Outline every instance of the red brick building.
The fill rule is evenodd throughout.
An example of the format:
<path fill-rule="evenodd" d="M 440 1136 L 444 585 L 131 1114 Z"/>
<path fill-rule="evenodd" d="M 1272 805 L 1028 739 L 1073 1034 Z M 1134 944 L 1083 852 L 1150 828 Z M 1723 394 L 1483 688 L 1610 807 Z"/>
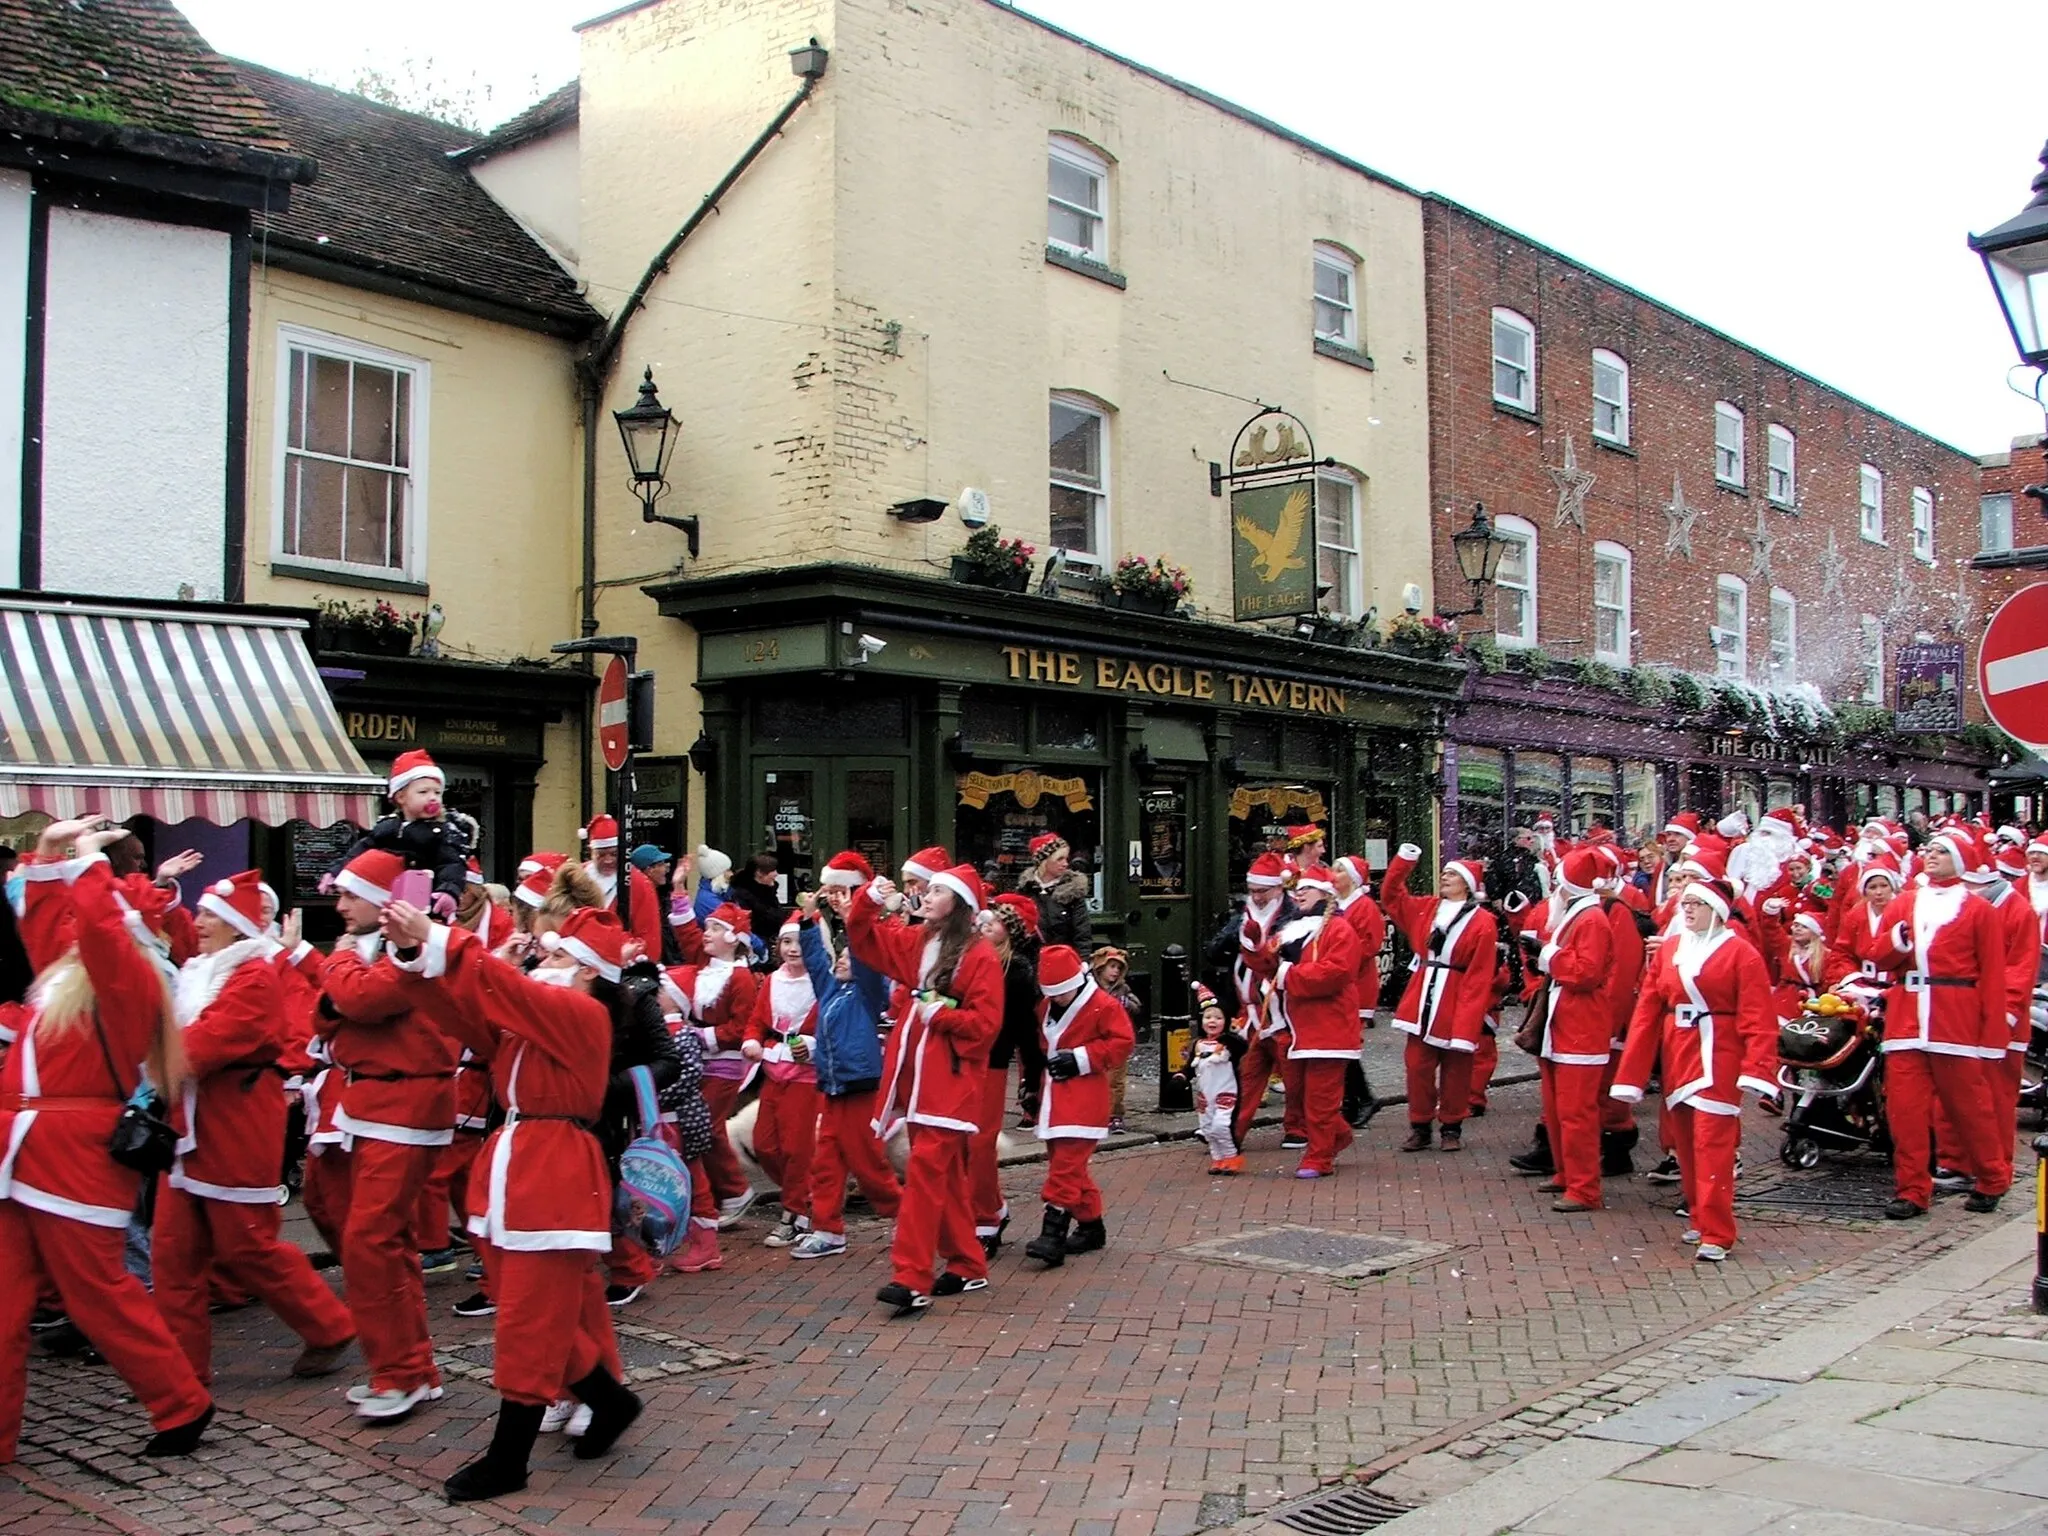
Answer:
<path fill-rule="evenodd" d="M 1675 811 L 1800 804 L 1827 818 L 1982 807 L 1989 756 L 1953 736 L 1891 735 L 1900 646 L 1961 641 L 1966 663 L 1914 687 L 1915 694 L 1967 678 L 1982 622 L 1977 459 L 1459 205 L 1434 196 L 1425 200 L 1432 460 L 1439 602 L 1454 609 L 1468 593 L 1448 542 L 1481 502 L 1512 542 L 1484 611 L 1460 622 L 1481 663 L 1445 747 L 1446 843 L 1496 853 L 1507 830 L 1546 812 L 1581 829 L 1597 816 L 1633 834 L 1657 828 Z"/>
<path fill-rule="evenodd" d="M 1980 629 L 2005 599 L 2030 583 L 2048 581 L 2048 438 L 2034 434 L 2013 439 L 2008 451 L 1981 457 L 1979 550 L 1972 563 L 1978 579 Z M 2048 823 L 2048 766 L 2036 755 L 1992 770 L 1993 813 L 2002 820 L 2014 820 L 2037 826 Z"/>

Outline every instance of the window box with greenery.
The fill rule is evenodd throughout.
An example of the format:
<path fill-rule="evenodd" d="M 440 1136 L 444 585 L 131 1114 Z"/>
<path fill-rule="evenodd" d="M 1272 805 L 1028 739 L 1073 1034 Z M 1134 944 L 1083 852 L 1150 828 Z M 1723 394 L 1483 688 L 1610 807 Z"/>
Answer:
<path fill-rule="evenodd" d="M 410 656 L 419 631 L 421 616 L 418 612 L 403 613 L 388 602 L 356 603 L 345 600 L 320 600 L 314 641 L 318 650 L 375 656 Z"/>
<path fill-rule="evenodd" d="M 958 583 L 1020 593 L 1028 590 L 1036 548 L 1020 539 L 1003 539 L 999 525 L 989 523 L 975 531 L 951 561 L 951 579 Z"/>
<path fill-rule="evenodd" d="M 1159 557 L 1149 561 L 1133 554 L 1120 560 L 1112 573 L 1103 596 L 1104 605 L 1129 611 L 1171 616 L 1192 593 L 1191 578 L 1186 570 Z"/>
<path fill-rule="evenodd" d="M 1403 614 L 1390 621 L 1387 632 L 1387 647 L 1397 653 L 1431 659 L 1446 659 L 1458 645 L 1459 634 L 1450 622 L 1434 616 Z"/>

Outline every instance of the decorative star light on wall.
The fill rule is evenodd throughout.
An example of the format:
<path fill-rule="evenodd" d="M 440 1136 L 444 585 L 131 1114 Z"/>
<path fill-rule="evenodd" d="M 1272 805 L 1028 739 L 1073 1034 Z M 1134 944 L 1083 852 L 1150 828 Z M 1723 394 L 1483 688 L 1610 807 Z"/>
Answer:
<path fill-rule="evenodd" d="M 1672 497 L 1665 509 L 1669 525 L 1667 533 L 1666 552 L 1668 556 L 1680 556 L 1688 561 L 1693 560 L 1692 531 L 1700 512 L 1685 501 L 1679 476 L 1674 474 Z"/>
<path fill-rule="evenodd" d="M 1751 546 L 1752 558 L 1750 578 L 1769 584 L 1773 581 L 1772 558 L 1776 541 L 1768 526 L 1766 509 L 1759 504 L 1754 529 L 1740 537 Z"/>
<path fill-rule="evenodd" d="M 1896 566 L 1891 599 L 1887 609 L 1886 618 L 1894 625 L 1899 624 L 1916 611 L 1919 601 L 1916 587 L 1907 571 L 1905 560 L 1902 553 Z"/>
<path fill-rule="evenodd" d="M 1821 595 L 1824 600 L 1840 600 L 1844 595 L 1844 577 L 1849 563 L 1840 552 L 1834 529 L 1829 529 L 1826 533 L 1824 548 L 1819 558 L 1821 581 Z"/>
<path fill-rule="evenodd" d="M 1949 596 L 1949 628 L 1954 635 L 1967 636 L 1975 630 L 1977 611 L 1976 596 L 1968 580 L 1968 566 L 1961 566 L 1958 571 L 1958 586 Z"/>
<path fill-rule="evenodd" d="M 1573 437 L 1568 434 L 1565 440 L 1562 466 L 1543 465 L 1544 471 L 1558 489 L 1554 526 L 1562 527 L 1568 524 L 1583 532 L 1586 528 L 1585 498 L 1596 481 L 1596 476 L 1591 472 L 1580 469 L 1577 462 Z"/>

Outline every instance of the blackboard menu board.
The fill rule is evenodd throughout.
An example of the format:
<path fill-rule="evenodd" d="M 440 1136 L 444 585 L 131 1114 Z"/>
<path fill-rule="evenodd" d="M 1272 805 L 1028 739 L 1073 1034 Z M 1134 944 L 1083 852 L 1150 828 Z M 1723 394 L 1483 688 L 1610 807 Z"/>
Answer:
<path fill-rule="evenodd" d="M 325 828 L 316 828 L 301 820 L 289 823 L 291 858 L 291 889 L 285 904 L 289 907 L 317 897 L 320 878 L 333 868 L 357 837 L 358 829 L 351 823 L 341 822 Z"/>

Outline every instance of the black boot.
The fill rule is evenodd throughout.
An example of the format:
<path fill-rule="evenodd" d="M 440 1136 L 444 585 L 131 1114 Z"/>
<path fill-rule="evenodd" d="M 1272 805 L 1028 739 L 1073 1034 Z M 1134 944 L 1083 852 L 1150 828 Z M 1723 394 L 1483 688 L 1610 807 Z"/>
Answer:
<path fill-rule="evenodd" d="M 1608 1177 L 1625 1177 L 1633 1174 L 1632 1151 L 1639 1141 L 1639 1130 L 1631 1125 L 1628 1129 L 1601 1132 L 1601 1173 Z"/>
<path fill-rule="evenodd" d="M 577 1439 L 573 1453 L 577 1459 L 593 1459 L 606 1453 L 642 1412 L 642 1401 L 601 1365 L 587 1376 L 569 1385 L 568 1390 L 592 1410 L 592 1419 L 583 1436 Z"/>
<path fill-rule="evenodd" d="M 1039 1261 L 1049 1268 L 1061 1266 L 1065 1262 L 1067 1236 L 1072 1218 L 1069 1211 L 1049 1204 L 1045 1209 L 1040 1234 L 1026 1243 L 1024 1251 L 1027 1257 Z"/>
<path fill-rule="evenodd" d="M 1106 1247 L 1106 1228 L 1103 1219 L 1080 1220 L 1064 1241 L 1065 1252 L 1070 1255 L 1096 1251 Z"/>
<path fill-rule="evenodd" d="M 203 1433 L 215 1417 L 215 1406 L 210 1402 L 201 1415 L 185 1424 L 169 1428 L 155 1433 L 145 1446 L 142 1455 L 152 1457 L 186 1455 L 195 1450 Z"/>
<path fill-rule="evenodd" d="M 483 1456 L 463 1467 L 445 1481 L 444 1493 L 451 1504 L 495 1498 L 523 1490 L 527 1485 L 529 1459 L 546 1410 L 544 1406 L 502 1400 L 491 1444 Z"/>
<path fill-rule="evenodd" d="M 1549 1142 L 1546 1124 L 1540 1121 L 1536 1125 L 1530 1151 L 1508 1158 L 1509 1166 L 1518 1173 L 1526 1175 L 1544 1175 L 1556 1172 L 1556 1166 Z"/>
<path fill-rule="evenodd" d="M 994 1233 L 982 1235 L 979 1239 L 986 1259 L 993 1260 L 1002 1246 L 1003 1239 L 1010 1221 L 1009 1214 L 1003 1214 Z"/>

